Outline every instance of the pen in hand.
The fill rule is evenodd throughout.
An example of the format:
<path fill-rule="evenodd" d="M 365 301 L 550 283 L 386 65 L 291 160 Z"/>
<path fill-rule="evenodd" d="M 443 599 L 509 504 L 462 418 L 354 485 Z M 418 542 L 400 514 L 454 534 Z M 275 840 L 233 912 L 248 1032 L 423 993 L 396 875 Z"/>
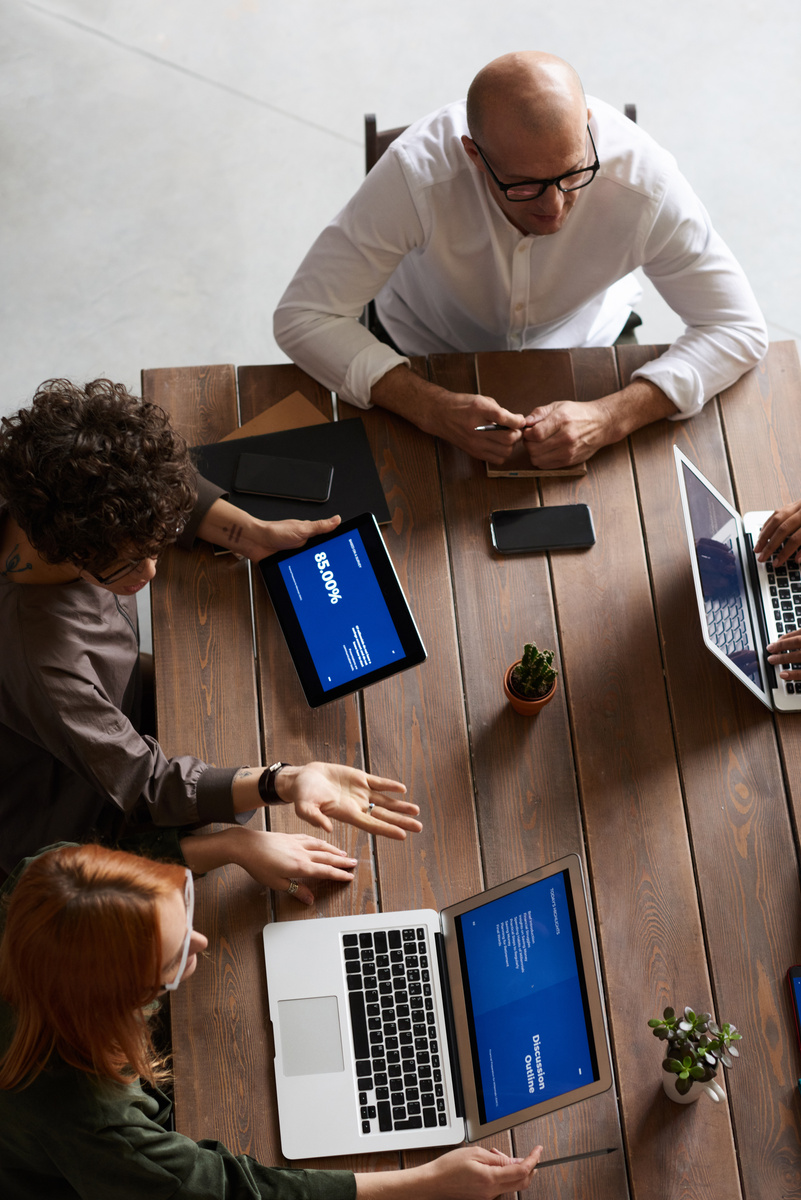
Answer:
<path fill-rule="evenodd" d="M 474 431 L 478 432 L 495 431 L 504 431 L 509 429 L 508 426 L 501 424 L 494 423 L 475 427 L 474 426 Z"/>

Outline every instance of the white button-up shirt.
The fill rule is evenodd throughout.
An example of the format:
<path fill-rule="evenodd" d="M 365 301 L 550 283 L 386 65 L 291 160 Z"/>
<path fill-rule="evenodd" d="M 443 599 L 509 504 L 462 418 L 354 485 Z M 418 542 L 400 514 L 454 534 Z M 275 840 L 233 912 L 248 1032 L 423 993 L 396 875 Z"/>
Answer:
<path fill-rule="evenodd" d="M 758 362 L 768 348 L 765 323 L 745 276 L 670 154 L 636 125 L 605 103 L 588 97 L 592 131 L 601 165 L 594 182 L 580 192 L 564 226 L 551 236 L 524 235 L 509 221 L 490 193 L 494 185 L 468 158 L 460 139 L 467 131 L 464 101 L 449 105 L 410 127 L 390 146 L 349 203 L 316 240 L 284 294 L 274 317 L 278 345 L 301 367 L 352 403 L 367 408 L 373 383 L 406 359 L 376 340 L 358 321 L 364 305 L 375 297 L 380 318 L 398 346 L 408 354 L 611 345 L 641 293 L 632 271 L 640 266 L 687 328 L 665 354 L 634 372 L 660 386 L 685 418 L 699 411 L 705 402 Z"/>

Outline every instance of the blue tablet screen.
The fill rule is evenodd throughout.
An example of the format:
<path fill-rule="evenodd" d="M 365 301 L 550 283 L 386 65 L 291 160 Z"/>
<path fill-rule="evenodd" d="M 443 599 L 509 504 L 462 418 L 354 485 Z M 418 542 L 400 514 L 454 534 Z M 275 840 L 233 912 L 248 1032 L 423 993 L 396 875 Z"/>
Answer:
<path fill-rule="evenodd" d="M 583 976 L 576 954 L 574 920 L 563 872 L 488 903 L 455 919 L 467 982 L 468 1008 L 472 1009 L 473 1053 L 479 1085 L 479 1103 L 482 1122 L 493 1121 L 587 1084 L 598 1078 L 595 1054 L 589 1040 Z"/>
<path fill-rule="evenodd" d="M 355 530 L 332 538 L 323 545 L 304 550 L 279 564 L 284 583 L 298 619 L 323 690 L 328 690 L 405 657 L 401 642 L 359 533 Z"/>

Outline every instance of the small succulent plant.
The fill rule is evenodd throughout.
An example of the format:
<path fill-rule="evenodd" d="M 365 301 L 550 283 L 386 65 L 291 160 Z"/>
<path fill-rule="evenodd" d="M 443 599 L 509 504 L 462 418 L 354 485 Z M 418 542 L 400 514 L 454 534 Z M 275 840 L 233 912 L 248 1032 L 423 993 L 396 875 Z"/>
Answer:
<path fill-rule="evenodd" d="M 521 661 L 512 671 L 511 682 L 514 689 L 522 698 L 531 699 L 542 697 L 550 691 L 557 673 L 553 666 L 554 651 L 548 650 L 540 652 L 534 643 L 526 643 Z"/>
<path fill-rule="evenodd" d="M 731 1068 L 734 1058 L 740 1055 L 733 1043 L 741 1039 L 741 1035 L 733 1024 L 718 1026 L 709 1013 L 696 1013 L 687 1006 L 679 1017 L 672 1007 L 666 1007 L 662 1017 L 649 1020 L 648 1024 L 657 1038 L 666 1042 L 663 1070 L 677 1074 L 676 1091 L 682 1096 L 688 1093 L 694 1082 L 707 1082 L 714 1078 L 721 1063 L 727 1068 Z"/>

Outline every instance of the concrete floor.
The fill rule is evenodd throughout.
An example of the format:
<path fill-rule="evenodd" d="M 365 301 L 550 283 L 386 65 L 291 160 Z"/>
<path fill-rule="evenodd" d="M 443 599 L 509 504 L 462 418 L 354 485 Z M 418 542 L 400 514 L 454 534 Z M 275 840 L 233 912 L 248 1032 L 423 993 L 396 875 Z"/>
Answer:
<path fill-rule="evenodd" d="M 795 227 L 801 160 L 790 137 L 800 98 L 801 6 L 797 0 L 674 0 L 668 8 L 654 0 L 574 0 L 557 7 L 532 0 L 510 0 L 500 9 L 484 0 L 339 0 L 127 0 L 2 0 L 0 7 L 1 186 L 0 415 L 26 404 L 39 381 L 60 374 L 83 380 L 105 374 L 138 391 L 140 368 L 220 362 L 241 364 L 283 361 L 270 332 L 274 305 L 315 235 L 356 188 L 363 174 L 363 113 L 375 110 L 381 127 L 402 125 L 461 95 L 480 65 L 515 47 L 548 49 L 577 66 L 588 92 L 617 105 L 636 101 L 640 124 L 672 151 L 742 264 L 767 317 L 771 339 L 801 338 L 801 265 Z M 640 309 L 645 320 L 640 341 L 670 341 L 681 326 L 651 289 Z"/>

